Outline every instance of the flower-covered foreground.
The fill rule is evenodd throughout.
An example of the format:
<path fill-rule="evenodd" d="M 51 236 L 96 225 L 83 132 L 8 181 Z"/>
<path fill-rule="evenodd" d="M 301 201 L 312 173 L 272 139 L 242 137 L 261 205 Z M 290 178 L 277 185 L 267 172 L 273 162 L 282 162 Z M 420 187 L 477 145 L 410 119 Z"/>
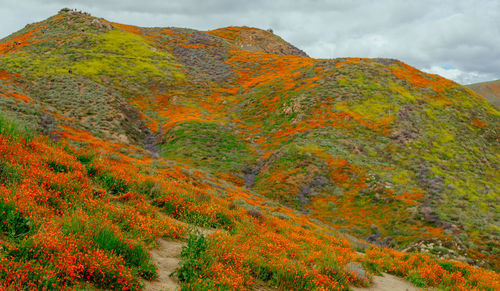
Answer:
<path fill-rule="evenodd" d="M 165 163 L 158 166 L 106 159 L 106 155 L 86 150 L 81 152 L 66 143 L 53 144 L 46 138 L 27 136 L 9 121 L 4 118 L 0 138 L 1 174 L 2 242 L 0 274 L 2 287 L 55 290 L 94 287 L 106 289 L 136 290 L 142 287 L 141 279 L 154 280 L 157 270 L 151 262 L 148 252 L 158 238 L 187 240 L 187 246 L 182 253 L 183 262 L 176 272 L 184 290 L 235 290 L 250 289 L 257 281 L 288 290 L 345 290 L 349 285 L 366 286 L 370 283 L 370 275 L 362 277 L 348 268 L 349 264 L 359 264 L 374 274 L 383 271 L 407 278 L 420 287 L 436 287 L 466 290 L 476 289 L 494 290 L 499 287 L 499 274 L 458 262 L 438 260 L 426 254 L 407 254 L 388 249 L 366 246 L 357 249 L 343 236 L 324 230 L 309 219 L 281 206 L 283 217 L 275 217 L 266 212 L 239 207 L 245 203 L 266 204 L 265 200 L 234 186 L 214 180 L 198 172 Z M 219 229 L 209 236 L 188 234 L 186 224 Z M 227 200 L 239 202 L 227 204 Z"/>

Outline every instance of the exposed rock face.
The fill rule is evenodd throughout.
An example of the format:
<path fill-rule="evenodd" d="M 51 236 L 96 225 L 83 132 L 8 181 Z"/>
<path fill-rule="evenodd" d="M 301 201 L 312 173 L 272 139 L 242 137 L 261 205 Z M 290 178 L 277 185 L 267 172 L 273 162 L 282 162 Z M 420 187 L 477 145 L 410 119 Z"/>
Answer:
<path fill-rule="evenodd" d="M 357 277 L 357 279 L 362 281 L 367 282 L 369 281 L 369 277 L 367 273 L 359 263 L 351 262 L 345 266 L 345 270 L 353 274 Z"/>
<path fill-rule="evenodd" d="M 393 131 L 390 137 L 396 142 L 403 145 L 407 144 L 418 138 L 419 132 L 418 128 L 414 121 L 414 115 L 412 107 L 408 106 L 404 106 L 398 113 L 398 125 Z"/>
<path fill-rule="evenodd" d="M 264 30 L 248 27 L 228 27 L 224 28 L 218 29 L 212 31 L 208 31 L 208 33 L 224 38 L 241 49 L 253 52 L 263 52 L 277 54 L 287 56 L 298 56 L 309 57 L 306 53 L 282 39 L 282 38 L 274 34 L 272 30 Z"/>
<path fill-rule="evenodd" d="M 113 28 L 114 27 L 110 23 L 106 21 L 102 21 L 102 22 L 98 19 L 94 19 L 91 23 L 91 25 L 97 28 L 103 28 L 107 30 L 112 30 Z"/>
<path fill-rule="evenodd" d="M 246 187 L 248 188 L 252 188 L 255 182 L 255 177 L 259 174 L 261 170 L 261 166 L 255 165 L 257 166 L 252 166 L 248 168 L 246 168 L 243 172 L 243 178 L 245 182 Z"/>

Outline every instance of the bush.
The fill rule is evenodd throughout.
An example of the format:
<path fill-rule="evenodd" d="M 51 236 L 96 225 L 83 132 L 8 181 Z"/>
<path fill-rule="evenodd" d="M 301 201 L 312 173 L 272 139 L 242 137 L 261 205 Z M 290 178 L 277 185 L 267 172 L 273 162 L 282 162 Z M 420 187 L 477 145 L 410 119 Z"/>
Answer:
<path fill-rule="evenodd" d="M 188 239 L 187 246 L 182 247 L 181 256 L 183 260 L 180 267 L 170 276 L 177 275 L 180 281 L 188 283 L 204 276 L 210 260 L 206 252 L 208 248 L 208 242 L 204 236 L 199 234 L 191 234 Z"/>
<path fill-rule="evenodd" d="M 234 228 L 234 223 L 232 219 L 226 214 L 221 212 L 217 212 L 216 214 L 216 218 L 218 226 L 227 230 L 230 230 Z"/>
<path fill-rule="evenodd" d="M 98 183 L 111 193 L 111 194 L 116 195 L 123 194 L 129 191 L 129 186 L 124 180 L 120 178 L 114 177 L 105 172 L 100 174 L 99 174 L 96 179 Z"/>
<path fill-rule="evenodd" d="M 272 269 L 268 266 L 256 266 L 252 265 L 251 271 L 253 276 L 260 279 L 265 282 L 270 282 L 271 285 L 275 285 L 277 280 L 277 277 L 275 271 L 271 270 Z"/>
<path fill-rule="evenodd" d="M 47 165 L 48 165 L 49 169 L 56 173 L 65 173 L 69 172 L 69 171 L 68 167 L 62 164 L 55 161 L 49 161 Z"/>
<path fill-rule="evenodd" d="M 179 219 L 182 221 L 198 226 L 208 228 L 213 227 L 216 225 L 211 220 L 209 216 L 201 213 L 199 213 L 192 211 L 183 211 L 183 213 Z"/>
<path fill-rule="evenodd" d="M 93 154 L 87 153 L 88 154 L 83 154 L 77 155 L 77 160 L 81 162 L 83 165 L 88 166 L 91 164 L 95 157 Z"/>
<path fill-rule="evenodd" d="M 254 209 L 250 209 L 247 211 L 247 215 L 249 215 L 249 216 L 254 218 L 255 219 L 260 222 L 261 221 L 264 219 L 263 215 L 258 210 Z"/>

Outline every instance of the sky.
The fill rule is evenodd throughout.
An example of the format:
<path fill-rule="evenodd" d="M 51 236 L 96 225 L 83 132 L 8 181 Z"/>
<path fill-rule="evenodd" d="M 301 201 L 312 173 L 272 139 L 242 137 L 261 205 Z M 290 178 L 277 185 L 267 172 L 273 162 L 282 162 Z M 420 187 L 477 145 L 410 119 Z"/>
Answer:
<path fill-rule="evenodd" d="M 206 30 L 229 26 L 250 26 L 265 29 L 271 28 L 275 33 L 315 58 L 360 57 L 381 57 L 398 59 L 423 71 L 440 75 L 463 84 L 500 79 L 500 0 L 324 0 L 136 0 L 0 0 L 0 39 L 22 28 L 27 24 L 43 20 L 55 14 L 63 7 L 75 8 L 115 22 L 150 27 L 183 27 Z"/>

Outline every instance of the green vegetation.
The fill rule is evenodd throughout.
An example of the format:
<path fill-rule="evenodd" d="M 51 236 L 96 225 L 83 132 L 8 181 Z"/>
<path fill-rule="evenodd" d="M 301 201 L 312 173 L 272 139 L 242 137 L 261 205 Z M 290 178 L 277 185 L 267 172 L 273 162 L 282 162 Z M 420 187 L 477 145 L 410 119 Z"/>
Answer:
<path fill-rule="evenodd" d="M 110 77 L 117 80 L 113 85 L 132 94 L 140 94 L 145 89 L 140 86 L 150 86 L 152 77 L 164 83 L 178 83 L 185 78 L 180 64 L 176 63 L 172 55 L 166 51 L 158 50 L 146 40 L 140 36 L 121 29 L 115 29 L 105 32 L 97 30 L 90 25 L 90 19 L 75 25 L 68 24 L 75 16 L 67 16 L 63 19 L 51 18 L 48 23 L 51 27 L 50 32 L 42 34 L 35 32 L 35 38 L 39 38 L 36 46 L 30 46 L 22 48 L 23 54 L 10 54 L 0 56 L 0 63 L 2 67 L 12 72 L 18 72 L 33 78 L 45 77 L 48 73 L 54 76 L 68 75 L 70 70 L 75 74 L 84 76 L 105 84 Z M 74 37 L 61 46 L 55 39 L 62 37 L 68 33 L 73 33 Z"/>
<path fill-rule="evenodd" d="M 199 234 L 191 234 L 187 240 L 187 245 L 183 247 L 181 253 L 182 261 L 181 266 L 171 275 L 177 275 L 180 281 L 186 284 L 196 284 L 198 279 L 206 276 L 205 272 L 206 268 L 210 263 L 210 258 L 207 252 L 209 242 L 203 235 Z"/>
<path fill-rule="evenodd" d="M 250 148 L 243 140 L 232 134 L 228 128 L 218 124 L 203 122 L 185 122 L 175 126 L 165 134 L 165 141 L 161 147 L 160 153 L 163 157 L 180 161 L 180 162 L 187 161 L 198 167 L 215 171 L 227 172 L 231 173 L 240 172 L 255 160 Z"/>
<path fill-rule="evenodd" d="M 0 161 L 0 185 L 10 186 L 18 183 L 22 180 L 22 176 L 16 168 L 3 161 Z"/>
<path fill-rule="evenodd" d="M 33 136 L 33 130 L 28 126 L 22 122 L 8 115 L 1 111 L 0 112 L 0 134 L 3 135 L 8 136 L 15 139 L 23 138 L 29 141 Z"/>
<path fill-rule="evenodd" d="M 153 50 L 155 49 L 139 36 L 119 29 L 115 29 L 106 33 L 93 38 L 88 41 L 91 49 L 87 49 L 83 51 L 77 50 L 76 53 L 80 54 L 79 61 L 72 65 L 74 71 L 85 76 L 94 77 L 106 76 L 113 77 L 126 77 L 131 76 L 144 85 L 150 77 L 174 78 L 172 80 L 185 78 L 175 65 L 172 55 L 166 52 Z"/>
<path fill-rule="evenodd" d="M 123 194 L 129 191 L 130 187 L 123 179 L 116 177 L 111 175 L 106 172 L 101 172 L 103 173 L 98 174 L 94 179 L 111 194 L 116 195 Z"/>
<path fill-rule="evenodd" d="M 136 268 L 142 277 L 149 280 L 153 279 L 157 276 L 156 272 L 156 268 L 150 261 L 149 253 L 144 248 L 139 245 L 130 245 L 124 242 L 121 238 L 117 237 L 116 233 L 109 229 L 104 228 L 97 231 L 93 238 L 95 245 L 101 249 L 115 253 L 121 256 L 128 265 Z"/>
<path fill-rule="evenodd" d="M 4 201 L 0 200 L 0 231 L 9 238 L 13 240 L 18 241 L 22 240 L 29 232 L 31 228 L 31 222 L 29 218 L 24 216 L 11 204 Z"/>
<path fill-rule="evenodd" d="M 48 166 L 53 172 L 60 173 L 66 173 L 70 171 L 66 165 L 59 163 L 55 161 L 50 161 L 48 162 Z"/>

